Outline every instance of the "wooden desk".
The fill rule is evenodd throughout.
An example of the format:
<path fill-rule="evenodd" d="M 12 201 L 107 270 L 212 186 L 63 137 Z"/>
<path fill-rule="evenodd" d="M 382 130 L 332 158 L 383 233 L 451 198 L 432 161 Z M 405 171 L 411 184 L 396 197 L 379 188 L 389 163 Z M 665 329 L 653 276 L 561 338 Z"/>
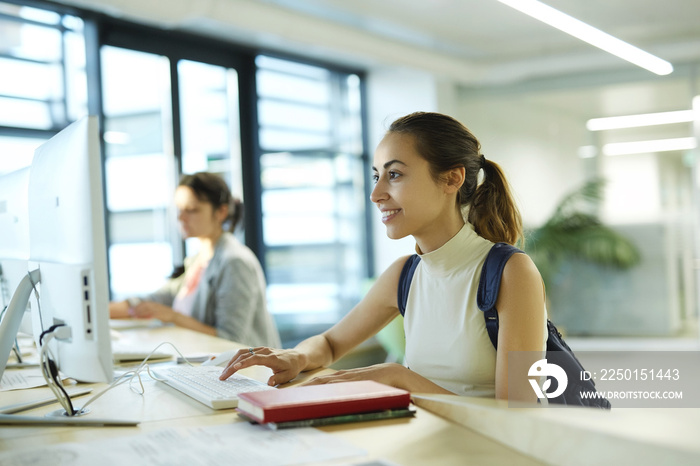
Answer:
<path fill-rule="evenodd" d="M 384 459 L 399 465 L 424 465 L 428 464 L 453 465 L 475 464 L 482 465 L 538 465 L 542 463 L 507 447 L 481 434 L 418 407 L 415 418 L 387 420 L 322 427 L 320 429 L 367 451 L 367 455 L 342 464 L 361 464 L 372 459 Z M 130 436 L 175 426 L 199 427 L 241 422 L 234 410 L 214 411 L 169 387 L 144 377 L 145 392 L 141 395 L 129 389 L 128 383 L 111 390 L 91 405 L 91 415 L 98 417 L 141 420 L 137 427 L 0 427 L 0 451 L 4 451 L 40 445 L 52 445 L 68 442 L 81 442 Z M 128 341 L 140 348 L 150 348 L 163 341 L 173 342 L 183 354 L 207 351 L 216 353 L 242 346 L 231 342 L 175 327 L 164 327 L 155 329 L 139 329 L 118 332 L 122 342 Z M 2 405 L 34 399 L 50 395 L 48 388 L 34 389 L 2 393 Z M 246 370 L 245 374 L 260 380 L 268 380 L 270 369 L 257 367 Z M 57 408 L 56 404 L 23 413 L 30 415 L 41 415 Z M 81 406 L 89 396 L 76 399 L 76 405 Z M 103 388 L 105 384 L 95 384 L 96 391 Z M 302 379 L 312 374 L 303 374 Z"/>

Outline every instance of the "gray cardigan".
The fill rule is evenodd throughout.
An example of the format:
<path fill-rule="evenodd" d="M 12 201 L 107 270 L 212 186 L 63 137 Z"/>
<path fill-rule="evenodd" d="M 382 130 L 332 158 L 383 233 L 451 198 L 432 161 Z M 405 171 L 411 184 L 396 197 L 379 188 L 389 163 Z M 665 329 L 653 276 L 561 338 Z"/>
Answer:
<path fill-rule="evenodd" d="M 253 252 L 228 232 L 224 232 L 216 244 L 214 254 L 203 274 L 193 300 L 192 317 L 217 329 L 217 336 L 246 345 L 259 346 L 281 347 L 280 337 L 273 318 L 267 309 L 266 298 L 266 281 L 260 264 Z M 178 291 L 183 282 L 185 273 L 179 277 L 168 281 L 161 289 L 143 298 L 171 306 Z M 194 256 L 185 260 L 185 269 L 194 261 Z"/>

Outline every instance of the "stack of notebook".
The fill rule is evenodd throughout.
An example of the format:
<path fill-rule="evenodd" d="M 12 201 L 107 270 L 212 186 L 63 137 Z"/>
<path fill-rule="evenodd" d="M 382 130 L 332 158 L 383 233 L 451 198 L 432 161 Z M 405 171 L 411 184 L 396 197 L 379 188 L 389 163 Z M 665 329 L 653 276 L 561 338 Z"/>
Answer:
<path fill-rule="evenodd" d="M 240 415 L 249 421 L 263 424 L 273 429 L 292 427 L 315 426 L 413 416 L 415 412 L 410 406 L 410 392 L 372 381 L 353 381 L 319 385 L 297 386 L 276 390 L 245 393 L 240 394 L 237 410 Z"/>

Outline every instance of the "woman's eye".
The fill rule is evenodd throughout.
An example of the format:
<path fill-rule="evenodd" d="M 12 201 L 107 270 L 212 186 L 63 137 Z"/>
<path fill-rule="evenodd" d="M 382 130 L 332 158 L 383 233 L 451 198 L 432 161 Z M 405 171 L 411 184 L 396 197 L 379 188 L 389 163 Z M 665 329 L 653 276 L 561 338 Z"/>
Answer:
<path fill-rule="evenodd" d="M 401 176 L 401 174 L 397 172 L 392 171 L 388 171 L 385 176 L 389 180 L 395 180 Z M 372 177 L 372 179 L 375 184 L 378 183 L 380 177 L 379 174 L 375 173 Z"/>

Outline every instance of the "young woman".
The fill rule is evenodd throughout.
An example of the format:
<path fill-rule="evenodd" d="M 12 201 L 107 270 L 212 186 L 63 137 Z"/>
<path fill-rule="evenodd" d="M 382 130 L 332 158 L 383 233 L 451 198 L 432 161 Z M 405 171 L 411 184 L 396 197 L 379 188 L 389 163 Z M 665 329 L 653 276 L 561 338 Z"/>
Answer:
<path fill-rule="evenodd" d="M 327 383 L 363 379 L 371 379 L 414 392 L 441 393 L 508 398 L 508 351 L 544 352 L 547 337 L 544 287 L 538 271 L 528 256 L 516 253 L 507 261 L 496 305 L 500 321 L 498 351 L 494 348 L 486 332 L 483 314 L 476 306 L 476 292 L 483 262 L 494 242 L 516 243 L 522 236 L 521 218 L 511 196 L 503 173 L 497 164 L 480 154 L 480 143 L 461 123 L 445 115 L 421 112 L 408 115 L 395 121 L 376 149 L 373 166 L 375 185 L 370 198 L 380 211 L 389 238 L 396 239 L 411 235 L 416 240 L 416 252 L 422 257 L 413 277 L 404 322 L 406 341 L 405 364 L 387 363 L 338 372 L 313 379 L 308 383 Z M 238 351 L 219 377 L 225 379 L 240 369 L 254 365 L 265 365 L 274 371 L 267 383 L 274 385 L 290 381 L 302 371 L 328 366 L 359 344 L 375 334 L 398 315 L 397 290 L 400 273 L 408 257 L 402 257 L 392 264 L 378 279 L 363 300 L 328 331 L 305 340 L 294 348 L 283 350 L 260 347 Z M 510 395 L 511 399 L 535 400 L 534 392 L 525 379 Z"/>
<path fill-rule="evenodd" d="M 273 319 L 267 310 L 265 279 L 259 262 L 251 250 L 237 240 L 232 233 L 241 216 L 240 202 L 233 198 L 225 181 L 220 177 L 210 173 L 202 172 L 183 176 L 175 193 L 175 202 L 178 212 L 178 218 L 184 238 L 199 238 L 201 247 L 195 256 L 186 258 L 184 273 L 169 281 L 158 291 L 141 299 L 136 298 L 110 303 L 110 317 L 115 318 L 131 317 L 146 318 L 156 318 L 162 321 L 250 345 L 280 346 L 280 338 Z"/>

